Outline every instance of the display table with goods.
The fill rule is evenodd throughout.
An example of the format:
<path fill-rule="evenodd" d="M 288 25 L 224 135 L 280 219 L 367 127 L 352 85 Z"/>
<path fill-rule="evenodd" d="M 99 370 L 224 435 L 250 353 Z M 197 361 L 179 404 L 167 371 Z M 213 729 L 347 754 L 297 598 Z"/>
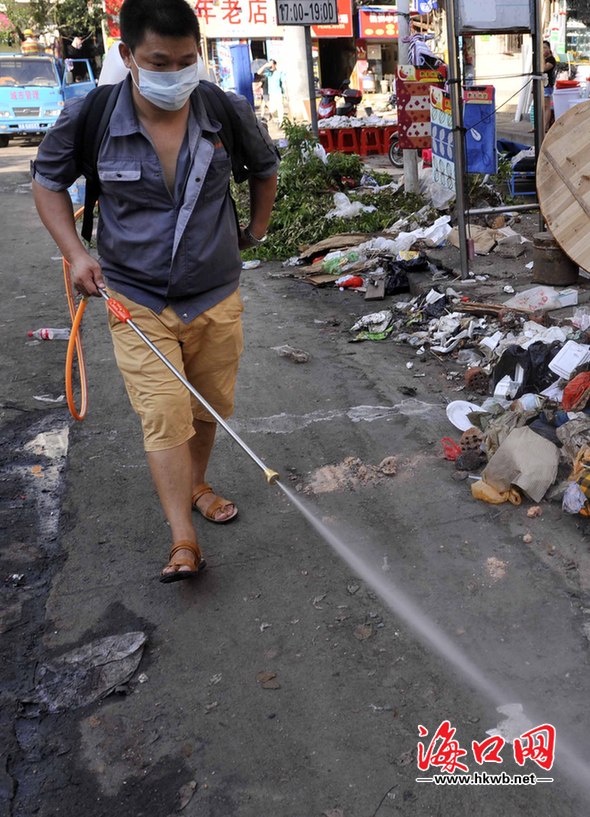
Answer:
<path fill-rule="evenodd" d="M 375 154 L 387 154 L 389 149 L 391 135 L 397 132 L 397 124 L 393 120 L 371 115 L 365 118 L 336 116 L 318 121 L 318 134 L 320 142 L 327 152 L 355 153 L 364 156 Z"/>

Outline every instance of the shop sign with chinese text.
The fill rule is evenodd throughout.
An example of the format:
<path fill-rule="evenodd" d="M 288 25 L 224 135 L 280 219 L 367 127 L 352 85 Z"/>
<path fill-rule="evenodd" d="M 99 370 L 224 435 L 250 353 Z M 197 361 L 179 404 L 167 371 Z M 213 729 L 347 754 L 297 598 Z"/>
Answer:
<path fill-rule="evenodd" d="M 284 29 L 277 24 L 275 5 L 274 0 L 196 0 L 195 11 L 202 28 L 202 32 L 208 39 L 224 39 L 271 38 L 276 37 L 281 39 L 284 35 Z"/>
<path fill-rule="evenodd" d="M 317 38 L 352 37 L 353 33 L 352 4 L 352 0 L 337 0 L 338 24 L 329 26 L 312 26 L 311 31 L 312 37 Z"/>
<path fill-rule="evenodd" d="M 369 6 L 359 10 L 359 38 L 364 39 L 386 39 L 397 38 L 399 33 L 398 22 L 398 16 L 396 8 L 391 6 Z"/>

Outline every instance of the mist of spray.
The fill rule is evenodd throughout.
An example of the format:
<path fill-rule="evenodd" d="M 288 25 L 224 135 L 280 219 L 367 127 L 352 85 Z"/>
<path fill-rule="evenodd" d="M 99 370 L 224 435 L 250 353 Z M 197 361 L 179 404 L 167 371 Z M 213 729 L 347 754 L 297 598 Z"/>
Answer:
<path fill-rule="evenodd" d="M 393 612 L 413 630 L 423 644 L 451 664 L 460 675 L 477 690 L 482 693 L 497 707 L 515 699 L 509 692 L 492 683 L 485 675 L 446 634 L 423 613 L 418 607 L 395 583 L 364 556 L 359 555 L 343 538 L 321 520 L 301 497 L 278 480 L 276 484 L 308 522 L 342 560 L 379 596 L 389 609 Z M 590 768 L 573 748 L 565 744 L 561 730 L 559 736 L 559 755 L 556 762 L 579 786 L 590 800 Z"/>

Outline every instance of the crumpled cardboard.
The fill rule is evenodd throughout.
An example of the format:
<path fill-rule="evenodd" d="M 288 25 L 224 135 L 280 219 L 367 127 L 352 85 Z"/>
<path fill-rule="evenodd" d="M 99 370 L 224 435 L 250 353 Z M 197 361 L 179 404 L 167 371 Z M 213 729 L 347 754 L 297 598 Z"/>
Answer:
<path fill-rule="evenodd" d="M 512 430 L 492 457 L 483 473 L 482 478 L 500 493 L 506 492 L 514 485 L 519 488 L 535 502 L 540 502 L 556 479 L 559 460 L 559 449 L 553 444 L 525 426 Z"/>
<path fill-rule="evenodd" d="M 469 237 L 473 239 L 475 253 L 479 255 L 487 255 L 492 251 L 498 241 L 493 233 L 497 232 L 478 225 L 472 225 L 469 229 Z M 448 237 L 449 242 L 455 247 L 460 248 L 458 228 L 454 227 Z"/>

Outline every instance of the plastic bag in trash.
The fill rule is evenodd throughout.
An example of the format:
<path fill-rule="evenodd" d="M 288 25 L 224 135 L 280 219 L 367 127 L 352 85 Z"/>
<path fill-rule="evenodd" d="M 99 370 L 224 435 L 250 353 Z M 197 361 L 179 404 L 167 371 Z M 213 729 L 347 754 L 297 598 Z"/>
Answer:
<path fill-rule="evenodd" d="M 520 505 L 522 501 L 521 494 L 515 488 L 511 488 L 505 491 L 498 491 L 483 479 L 474 482 L 471 486 L 472 496 L 476 499 L 492 504 L 502 504 L 508 500 L 514 505 Z"/>
<path fill-rule="evenodd" d="M 556 309 L 560 308 L 561 304 L 556 289 L 548 286 L 537 286 L 516 295 L 504 302 L 504 306 L 508 308 L 517 309 L 533 312 Z"/>
<path fill-rule="evenodd" d="M 587 498 L 580 485 L 574 482 L 568 485 L 563 495 L 562 502 L 562 510 L 567 513 L 574 514 L 579 514 L 585 507 L 587 503 Z"/>
<path fill-rule="evenodd" d="M 516 398 L 527 392 L 540 392 L 551 384 L 555 378 L 554 374 L 549 370 L 548 365 L 562 345 L 559 341 L 548 345 L 538 341 L 530 345 L 527 349 L 514 345 L 508 346 L 503 353 L 493 371 L 491 380 L 493 389 L 507 374 L 511 380 L 519 382 L 519 387 L 513 395 Z M 519 365 L 522 371 L 516 372 Z"/>
<path fill-rule="evenodd" d="M 372 205 L 365 205 L 358 201 L 351 201 L 343 192 L 338 192 L 334 194 L 334 208 L 326 213 L 325 218 L 329 219 L 336 218 L 353 218 L 362 213 L 374 212 L 377 208 Z"/>
<path fill-rule="evenodd" d="M 410 291 L 409 281 L 407 271 L 403 268 L 402 263 L 391 259 L 383 258 L 383 267 L 385 271 L 385 295 L 392 295 L 398 293 Z"/>
<path fill-rule="evenodd" d="M 351 328 L 350 331 L 353 332 L 365 329 L 370 332 L 379 333 L 384 332 L 389 326 L 392 320 L 393 314 L 390 308 L 379 312 L 368 314 L 358 319 Z"/>
<path fill-rule="evenodd" d="M 288 358 L 289 359 L 296 363 L 307 363 L 310 359 L 309 353 L 303 350 L 297 349 L 287 344 L 276 347 L 272 347 L 273 350 L 278 352 L 279 356 Z"/>
<path fill-rule="evenodd" d="M 360 187 L 379 187 L 379 184 L 375 178 L 369 174 L 363 173 L 360 180 Z"/>
<path fill-rule="evenodd" d="M 40 665 L 36 673 L 36 684 L 32 696 L 23 703 L 37 704 L 40 711 L 45 710 L 52 713 L 84 706 L 108 695 L 131 678 L 139 665 L 147 638 L 144 632 L 129 632 L 123 634 L 97 639 Z"/>
<path fill-rule="evenodd" d="M 430 263 L 427 256 L 423 253 L 414 251 L 401 251 L 396 258 L 396 263 L 403 269 L 409 272 L 414 271 L 424 271 L 430 269 Z"/>
<path fill-rule="evenodd" d="M 424 309 L 424 314 L 432 318 L 441 318 L 445 312 L 447 305 L 447 299 L 445 295 L 440 298 L 429 302 L 425 302 Z"/>

